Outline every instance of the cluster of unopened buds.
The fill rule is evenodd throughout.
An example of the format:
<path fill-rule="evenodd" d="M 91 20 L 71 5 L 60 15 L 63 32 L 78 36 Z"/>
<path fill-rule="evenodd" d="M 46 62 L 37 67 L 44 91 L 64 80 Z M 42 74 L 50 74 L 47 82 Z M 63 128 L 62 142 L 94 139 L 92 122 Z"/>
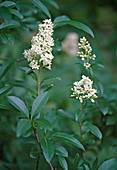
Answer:
<path fill-rule="evenodd" d="M 83 51 L 78 52 L 78 56 L 82 58 L 82 60 L 83 60 L 87 61 L 84 63 L 84 65 L 86 68 L 87 70 L 91 65 L 89 62 L 90 59 L 95 60 L 96 56 L 94 53 L 92 56 L 91 51 L 92 53 L 92 49 L 89 42 L 87 41 L 85 37 L 81 38 L 80 39 L 80 43 L 78 43 L 79 50 L 80 49 Z"/>
<path fill-rule="evenodd" d="M 71 97 L 77 97 L 75 98 L 80 100 L 80 103 L 83 103 L 83 101 L 90 100 L 94 103 L 95 101 L 94 99 L 98 97 L 96 93 L 97 93 L 97 90 L 93 88 L 92 89 L 93 81 L 90 80 L 88 76 L 87 78 L 85 75 L 82 75 L 82 79 L 79 81 L 74 82 L 73 85 L 74 85 L 73 88 L 70 89 L 73 91 L 73 95 L 72 93 Z"/>
<path fill-rule="evenodd" d="M 25 50 L 23 54 L 24 54 L 24 57 L 28 60 L 29 64 L 29 66 L 33 69 L 39 69 L 39 68 L 41 64 L 42 61 L 43 67 L 49 68 L 47 69 L 51 69 L 52 61 L 52 60 L 54 57 L 52 54 L 52 46 L 54 46 L 54 41 L 52 37 L 53 33 L 53 22 L 52 24 L 51 19 L 46 19 L 42 22 L 44 23 L 39 24 L 39 32 L 35 37 L 34 35 L 31 41 L 31 48 L 29 50 Z"/>

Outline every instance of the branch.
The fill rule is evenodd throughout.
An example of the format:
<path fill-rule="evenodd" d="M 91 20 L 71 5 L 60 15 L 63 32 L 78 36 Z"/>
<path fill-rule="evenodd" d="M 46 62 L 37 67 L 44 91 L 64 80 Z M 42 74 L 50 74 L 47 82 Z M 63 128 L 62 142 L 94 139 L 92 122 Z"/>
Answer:
<path fill-rule="evenodd" d="M 38 170 L 39 160 L 40 157 L 38 155 L 36 166 L 36 170 Z"/>
<path fill-rule="evenodd" d="M 36 130 L 32 121 L 31 122 L 35 136 L 37 140 L 37 142 L 40 148 L 41 153 L 43 154 L 42 147 L 41 149 L 41 144 L 37 134 Z"/>
<path fill-rule="evenodd" d="M 0 60 L 8 61 L 9 60 L 14 59 L 12 58 L 0 58 Z M 25 60 L 25 58 L 19 58 L 21 59 L 16 59 L 16 62 L 20 62 Z"/>

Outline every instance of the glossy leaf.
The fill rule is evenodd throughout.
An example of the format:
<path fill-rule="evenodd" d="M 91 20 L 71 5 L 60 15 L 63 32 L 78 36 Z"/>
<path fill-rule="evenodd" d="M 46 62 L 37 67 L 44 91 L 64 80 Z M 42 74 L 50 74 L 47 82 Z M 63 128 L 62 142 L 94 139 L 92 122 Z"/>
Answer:
<path fill-rule="evenodd" d="M 48 100 L 48 94 L 49 93 L 45 92 L 41 94 L 34 100 L 32 107 L 31 113 L 31 117 L 32 117 L 41 111 L 43 107 L 44 107 Z"/>
<path fill-rule="evenodd" d="M 5 62 L 4 63 L 1 67 L 0 70 L 0 80 L 2 78 L 9 69 L 13 64 L 14 60 L 10 60 Z"/>
<path fill-rule="evenodd" d="M 53 23 L 55 24 L 62 21 L 69 21 L 70 19 L 68 16 L 64 15 L 60 16 L 59 16 L 54 19 Z"/>
<path fill-rule="evenodd" d="M 100 109 L 100 110 L 103 114 L 105 116 L 108 112 L 108 107 L 107 103 L 103 102 L 105 101 L 99 100 L 98 101 L 98 105 Z"/>
<path fill-rule="evenodd" d="M 1 3 L 0 2 L 0 6 L 5 7 L 12 7 L 16 5 L 16 3 L 12 1 L 5 1 Z"/>
<path fill-rule="evenodd" d="M 68 170 L 68 167 L 66 159 L 63 157 L 59 156 L 58 159 L 61 166 L 64 170 Z"/>
<path fill-rule="evenodd" d="M 27 81 L 17 80 L 13 79 L 15 80 L 10 80 L 6 81 L 6 84 L 8 84 L 18 87 L 22 87 L 27 89 L 31 87 L 25 82 Z"/>
<path fill-rule="evenodd" d="M 114 150 L 115 153 L 117 153 L 117 146 L 115 146 L 113 150 Z"/>
<path fill-rule="evenodd" d="M 6 34 L 9 41 L 12 45 L 14 44 L 15 40 L 15 38 L 13 34 Z"/>
<path fill-rule="evenodd" d="M 34 125 L 37 127 L 41 127 L 46 130 L 48 129 L 51 130 L 52 126 L 50 122 L 48 120 L 41 118 L 39 118 L 34 121 Z"/>
<path fill-rule="evenodd" d="M 37 148 L 32 148 L 30 153 L 30 157 L 34 159 L 38 157 L 40 154 L 40 153 Z"/>
<path fill-rule="evenodd" d="M 98 165 L 98 159 L 97 157 L 93 163 L 92 168 L 92 170 L 96 169 L 94 170 L 96 170 Z"/>
<path fill-rule="evenodd" d="M 80 161 L 80 155 L 77 153 L 75 156 L 73 167 L 73 170 L 77 170 L 78 165 Z"/>
<path fill-rule="evenodd" d="M 1 33 L 0 35 L 0 39 L 3 44 L 7 44 L 8 42 L 8 40 L 6 36 L 4 36 L 6 35 Z"/>
<path fill-rule="evenodd" d="M 102 134 L 98 127 L 95 126 L 90 123 L 88 123 L 83 126 L 86 126 L 90 131 L 90 132 L 100 139 L 102 139 Z"/>
<path fill-rule="evenodd" d="M 22 100 L 17 97 L 13 96 L 8 96 L 8 100 L 10 103 L 12 105 L 22 113 L 25 115 L 27 115 L 25 116 L 29 118 L 29 112 L 26 106 Z"/>
<path fill-rule="evenodd" d="M 2 109 L 12 111 L 14 112 L 15 111 L 14 107 L 13 107 L 9 104 L 8 100 L 4 99 L 2 100 L 0 100 L 0 109 Z"/>
<path fill-rule="evenodd" d="M 107 160 L 102 163 L 99 167 L 98 170 L 116 170 L 117 166 L 117 158 L 114 158 Z"/>
<path fill-rule="evenodd" d="M 52 142 L 50 140 L 46 139 L 42 139 L 41 142 L 41 144 L 44 156 L 47 162 L 50 163 L 50 162 L 54 155 L 54 146 Z"/>
<path fill-rule="evenodd" d="M 83 145 L 75 138 L 71 135 L 64 133 L 55 133 L 54 132 L 53 137 L 61 139 L 68 142 L 69 143 L 70 143 L 79 148 L 83 150 L 85 150 Z"/>
<path fill-rule="evenodd" d="M 43 12 L 50 18 L 51 18 L 51 16 L 49 11 L 43 3 L 39 0 L 30 0 L 30 2 L 34 4 L 36 6 Z"/>
<path fill-rule="evenodd" d="M 62 49 L 62 43 L 60 41 L 56 40 L 54 42 L 54 47 L 57 51 L 61 51 Z"/>
<path fill-rule="evenodd" d="M 55 24 L 54 27 L 55 28 L 62 26 L 67 24 L 75 27 L 84 31 L 89 34 L 94 38 L 94 35 L 92 31 L 89 27 L 84 24 L 77 21 L 69 20 L 71 21 L 62 21 Z"/>
<path fill-rule="evenodd" d="M 13 20 L 12 20 L 8 23 L 2 22 L 4 23 L 0 24 L 0 29 L 7 28 L 13 28 L 21 26 L 20 25 L 17 21 Z"/>
<path fill-rule="evenodd" d="M 58 112 L 61 116 L 74 120 L 75 120 L 74 115 L 72 112 L 61 110 L 63 109 L 59 109 Z"/>
<path fill-rule="evenodd" d="M 10 13 L 15 15 L 16 16 L 20 19 L 23 19 L 23 16 L 18 10 L 14 9 L 10 9 Z"/>
<path fill-rule="evenodd" d="M 51 4 L 54 8 L 59 9 L 59 5 L 53 0 L 48 0 L 50 1 L 46 0 L 47 2 Z"/>
<path fill-rule="evenodd" d="M 31 126 L 31 121 L 28 119 L 20 119 L 22 120 L 18 120 L 20 121 L 18 122 L 16 131 L 17 137 L 19 137 L 23 135 L 27 132 L 27 129 L 28 131 Z"/>
<path fill-rule="evenodd" d="M 59 145 L 55 145 L 55 151 L 57 155 L 64 157 L 68 157 L 68 152 L 63 146 Z"/>
<path fill-rule="evenodd" d="M 53 81 L 57 80 L 61 81 L 61 78 L 59 77 L 48 76 L 44 78 L 41 82 L 41 84 L 46 81 Z"/>
<path fill-rule="evenodd" d="M 8 93 L 12 88 L 12 86 L 6 86 L 0 89 L 0 96 L 2 96 Z"/>

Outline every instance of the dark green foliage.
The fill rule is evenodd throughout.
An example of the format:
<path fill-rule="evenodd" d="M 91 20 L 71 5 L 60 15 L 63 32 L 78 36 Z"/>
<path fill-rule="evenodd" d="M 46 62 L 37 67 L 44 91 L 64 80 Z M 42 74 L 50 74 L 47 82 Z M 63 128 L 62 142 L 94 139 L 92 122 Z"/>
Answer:
<path fill-rule="evenodd" d="M 117 4 L 115 0 L 106 2 L 104 0 L 100 1 L 64 0 L 65 1 L 53 0 L 16 0 L 6 1 L 0 1 L 0 169 L 23 169 L 30 170 L 35 169 L 37 160 L 39 157 L 39 169 L 44 170 L 50 170 L 50 162 L 53 167 L 59 169 L 88 170 L 116 170 L 117 164 L 117 135 L 116 131 L 117 127 L 117 75 L 116 77 L 117 51 L 116 47 L 117 41 L 117 24 L 116 20 L 117 16 L 116 10 Z M 74 81 L 79 81 L 83 74 L 90 77 L 89 73 L 84 67 L 82 61 L 75 56 L 67 55 L 63 50 L 64 46 L 62 42 L 70 32 L 76 32 L 80 38 L 85 36 L 91 44 L 93 51 L 96 55 L 96 60 L 92 62 L 91 71 L 98 94 L 98 98 L 94 104 L 90 102 L 84 102 L 84 109 L 81 113 L 81 105 L 77 99 L 70 98 L 72 85 Z M 46 69 L 41 69 L 41 84 L 40 97 L 37 93 L 37 84 L 38 80 L 37 71 L 31 69 L 28 64 L 24 59 L 23 53 L 24 49 L 30 48 L 30 43 L 32 36 L 36 34 L 38 28 L 38 24 L 45 18 L 51 18 L 54 24 L 54 39 L 55 45 L 53 49 L 54 58 L 51 72 Z M 41 144 L 42 152 L 36 139 L 34 132 L 36 132 Z M 79 125 L 81 118 L 83 123 L 82 130 L 82 138 L 80 135 L 80 127 Z M 70 44 L 75 42 L 71 39 Z"/>

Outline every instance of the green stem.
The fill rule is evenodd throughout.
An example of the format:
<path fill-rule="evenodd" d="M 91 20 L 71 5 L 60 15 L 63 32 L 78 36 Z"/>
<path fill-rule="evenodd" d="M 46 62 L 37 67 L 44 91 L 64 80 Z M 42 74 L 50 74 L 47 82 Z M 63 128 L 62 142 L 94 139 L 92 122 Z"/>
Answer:
<path fill-rule="evenodd" d="M 82 138 L 82 119 L 80 119 L 80 135 Z M 85 161 L 83 151 L 81 151 L 83 161 L 84 159 Z M 82 102 L 81 109 L 81 113 L 83 110 L 83 104 Z"/>
<path fill-rule="evenodd" d="M 38 97 L 40 94 L 40 72 L 41 68 L 39 66 L 38 75 Z"/>
<path fill-rule="evenodd" d="M 90 67 L 88 68 L 91 79 L 93 82 L 93 76 L 92 76 Z"/>
<path fill-rule="evenodd" d="M 82 136 L 82 119 L 80 119 L 80 136 Z M 81 109 L 81 113 L 83 110 L 83 104 L 82 102 Z"/>

